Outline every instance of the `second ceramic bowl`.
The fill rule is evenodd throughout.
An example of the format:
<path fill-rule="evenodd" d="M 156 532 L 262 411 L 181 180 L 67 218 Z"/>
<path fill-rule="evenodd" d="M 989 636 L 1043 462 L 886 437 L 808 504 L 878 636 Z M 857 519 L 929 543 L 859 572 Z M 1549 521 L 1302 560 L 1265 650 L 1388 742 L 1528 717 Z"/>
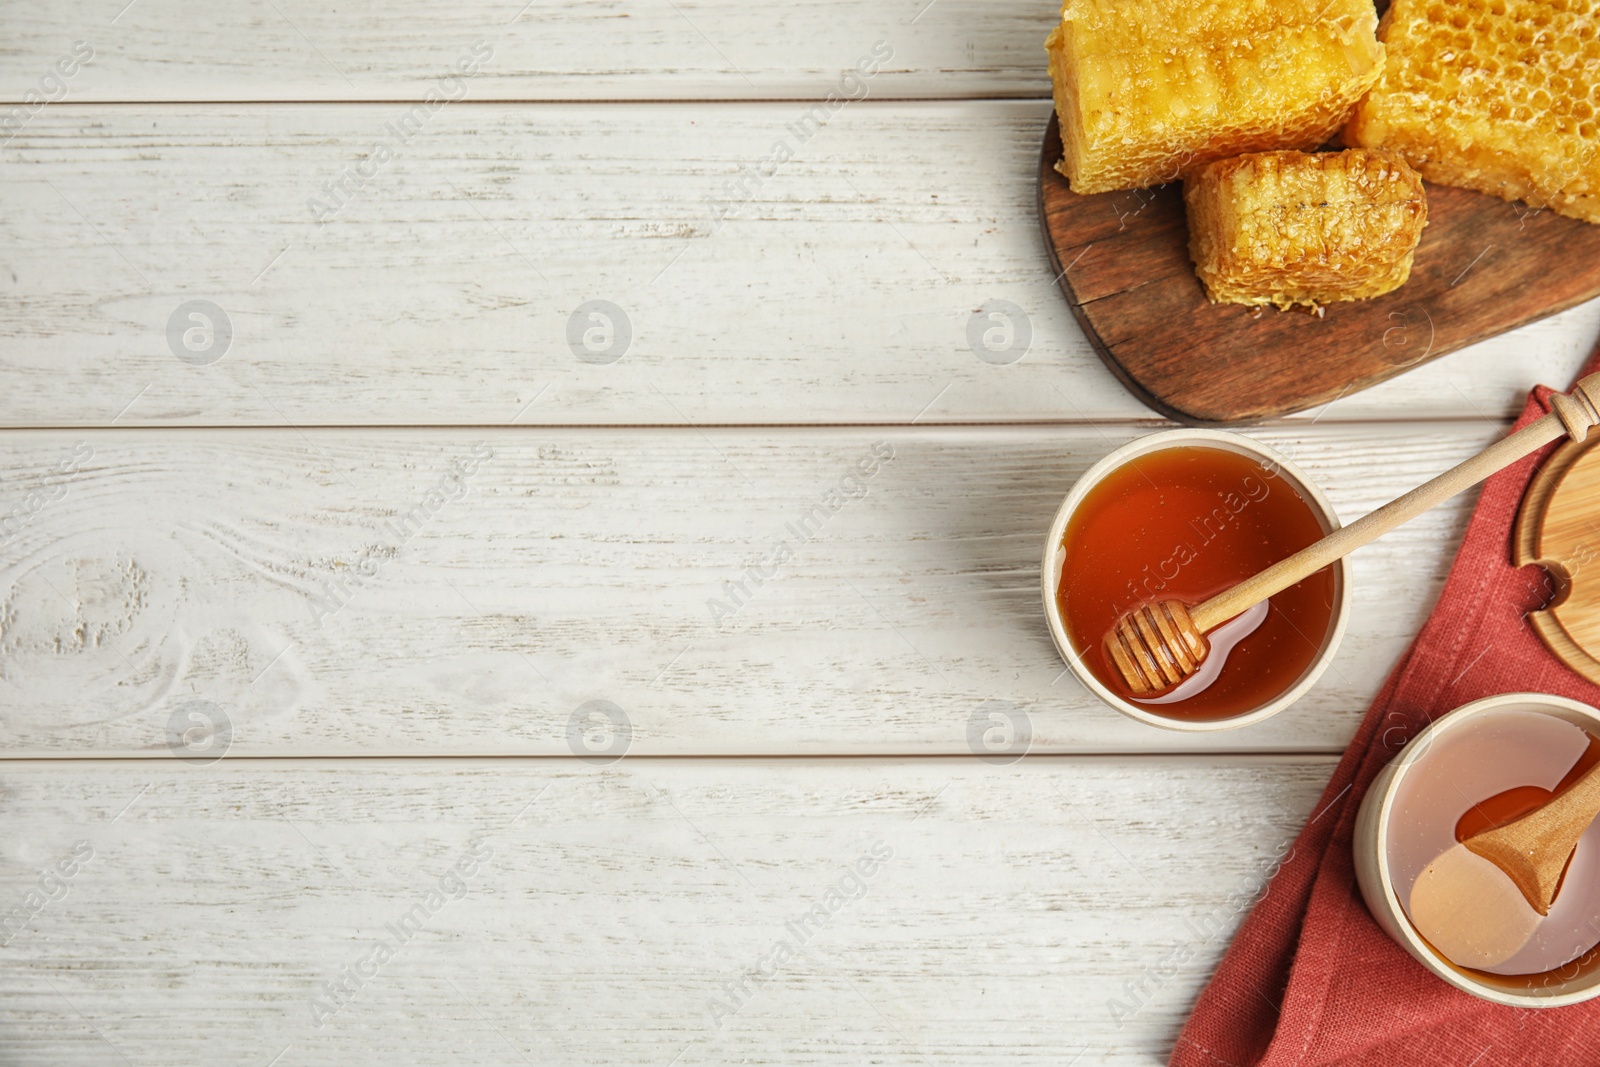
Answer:
<path fill-rule="evenodd" d="M 1576 701 L 1544 693 L 1511 693 L 1475 701 L 1439 717 L 1413 739 L 1374 779 L 1359 809 L 1353 836 L 1353 858 L 1359 887 L 1370 912 L 1383 930 L 1429 971 L 1458 989 L 1497 1004 L 1530 1008 L 1561 1007 L 1600 996 L 1600 969 L 1577 967 L 1557 970 L 1525 988 L 1495 982 L 1487 976 L 1451 964 L 1420 936 L 1407 917 L 1394 883 L 1389 856 L 1389 838 L 1401 784 L 1437 740 L 1472 725 L 1474 720 L 1508 710 L 1533 711 L 1568 721 L 1593 734 L 1600 734 L 1600 711 Z"/>

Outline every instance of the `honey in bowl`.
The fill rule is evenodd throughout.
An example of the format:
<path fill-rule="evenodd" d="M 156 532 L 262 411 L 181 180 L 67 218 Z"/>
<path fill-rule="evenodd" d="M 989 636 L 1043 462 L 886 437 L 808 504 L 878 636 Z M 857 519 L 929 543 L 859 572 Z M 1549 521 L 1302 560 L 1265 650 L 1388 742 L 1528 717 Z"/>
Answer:
<path fill-rule="evenodd" d="M 1205 446 L 1177 446 L 1146 453 L 1111 471 L 1088 492 L 1066 526 L 1056 599 L 1067 634 L 1081 660 L 1102 684 L 1123 699 L 1139 703 L 1103 650 L 1103 638 L 1126 612 L 1142 603 L 1173 598 L 1195 605 L 1324 537 L 1325 532 L 1316 509 L 1276 469 L 1231 450 Z M 1192 696 L 1148 708 L 1155 714 L 1196 720 L 1225 719 L 1250 712 L 1288 691 L 1314 662 L 1333 624 L 1336 584 L 1330 567 L 1273 596 L 1261 625 L 1233 647 L 1215 680 Z"/>

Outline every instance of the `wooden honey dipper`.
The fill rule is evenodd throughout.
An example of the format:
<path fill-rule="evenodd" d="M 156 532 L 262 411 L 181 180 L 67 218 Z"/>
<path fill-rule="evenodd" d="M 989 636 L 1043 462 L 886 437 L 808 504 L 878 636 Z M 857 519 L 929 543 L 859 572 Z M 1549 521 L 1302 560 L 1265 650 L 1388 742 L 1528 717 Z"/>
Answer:
<path fill-rule="evenodd" d="M 1466 849 L 1492 862 L 1507 875 L 1539 916 L 1547 916 L 1569 861 L 1579 841 L 1600 811 L 1600 765 L 1596 765 L 1541 807 L 1505 825 L 1476 834 L 1463 842 Z"/>
<path fill-rule="evenodd" d="M 1191 609 L 1178 599 L 1143 604 L 1124 615 L 1106 636 L 1103 648 L 1135 696 L 1149 696 L 1174 687 L 1197 671 L 1211 650 L 1205 635 L 1215 627 L 1333 563 L 1362 546 L 1562 436 L 1584 441 L 1589 429 L 1600 423 L 1600 372 L 1583 377 L 1567 395 L 1553 395 L 1551 412 L 1414 490 Z"/>

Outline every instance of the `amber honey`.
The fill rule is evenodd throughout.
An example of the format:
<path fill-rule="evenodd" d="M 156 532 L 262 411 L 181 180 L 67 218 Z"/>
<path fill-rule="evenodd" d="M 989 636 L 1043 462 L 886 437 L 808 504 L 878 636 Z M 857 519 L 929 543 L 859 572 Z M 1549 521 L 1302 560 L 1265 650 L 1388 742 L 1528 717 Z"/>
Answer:
<path fill-rule="evenodd" d="M 1320 539 L 1325 533 L 1316 510 L 1277 469 L 1232 451 L 1203 445 L 1162 449 L 1131 460 L 1107 475 L 1087 493 L 1066 527 L 1057 602 L 1068 635 L 1075 649 L 1100 683 L 1124 699 L 1135 699 L 1102 649 L 1102 639 L 1126 611 L 1147 601 L 1176 598 L 1195 605 Z M 1149 708 L 1155 714 L 1209 721 L 1244 714 L 1271 701 L 1294 685 L 1316 658 L 1332 627 L 1337 584 L 1330 567 L 1273 596 L 1265 622 L 1232 650 L 1220 675 L 1208 688 L 1184 700 Z"/>

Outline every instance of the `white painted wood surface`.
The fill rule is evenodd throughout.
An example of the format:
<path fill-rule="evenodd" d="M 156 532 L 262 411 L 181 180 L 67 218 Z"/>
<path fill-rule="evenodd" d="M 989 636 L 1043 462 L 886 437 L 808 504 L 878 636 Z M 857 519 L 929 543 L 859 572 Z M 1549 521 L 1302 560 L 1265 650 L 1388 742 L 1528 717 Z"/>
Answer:
<path fill-rule="evenodd" d="M 566 760 L 297 761 L 0 763 L 6 818 L 0 862 L 0 907 L 14 909 L 79 841 L 93 853 L 36 913 L 30 908 L 0 953 L 0 1055 L 8 1065 L 267 1063 L 549 1064 L 1146 1064 L 1160 1060 L 1244 911 L 1313 809 L 1332 762 L 1326 758 L 1045 758 L 999 767 L 968 760 L 627 760 L 605 769 Z M 776 950 L 813 905 L 832 909 L 791 959 Z M 368 976 L 342 1008 L 320 987 L 360 964 Z M 382 962 L 374 952 L 420 903 L 422 924 Z M 756 966 L 772 976 L 741 1001 L 723 988 Z M 485 860 L 427 907 L 448 871 L 477 855 Z M 891 857 L 855 881 L 848 867 L 875 849 Z"/>
<path fill-rule="evenodd" d="M 20 101 L 78 40 L 93 50 L 92 59 L 65 82 L 71 99 L 110 101 L 417 100 L 481 41 L 494 50 L 472 82 L 474 99 L 517 100 L 822 98 L 881 40 L 894 54 L 872 86 L 874 95 L 922 98 L 1045 96 L 1049 90 L 1041 45 L 1060 5 L 1006 0 L 808 0 L 779 7 L 726 0 L 515 0 L 444 5 L 408 0 L 381 6 L 308 4 L 302 0 L 242 0 L 211 4 L 190 0 L 139 0 L 127 6 L 70 0 L 32 6 L 12 0 L 0 7 L 9 36 L 0 71 L 6 100 Z"/>
<path fill-rule="evenodd" d="M 1251 730 L 1200 736 L 1154 731 L 1102 707 L 1064 670 L 1041 617 L 1038 563 L 1048 522 L 1079 472 L 1134 433 L 1128 428 L 939 428 L 935 429 L 102 431 L 5 434 L 5 499 L 49 498 L 7 548 L 0 576 L 6 747 L 35 755 L 161 755 L 172 709 L 191 699 L 217 703 L 234 723 L 234 752 L 244 755 L 567 754 L 569 719 L 586 700 L 610 699 L 628 715 L 634 754 L 968 754 L 971 716 L 999 701 L 1028 717 L 1034 751 L 1226 750 L 1337 751 L 1432 602 L 1470 498 L 1429 513 L 1353 557 L 1354 606 L 1343 648 L 1324 682 L 1289 712 Z M 1358 516 L 1482 448 L 1497 429 L 1478 421 L 1377 427 L 1320 424 L 1255 434 L 1300 460 L 1345 516 Z M 833 491 L 842 505 L 831 517 L 818 510 Z"/>
<path fill-rule="evenodd" d="M 1250 899 L 1309 813 L 1337 753 L 1434 598 L 1472 501 L 1460 499 L 1355 557 L 1356 608 L 1341 655 L 1312 695 L 1267 725 L 1213 737 L 1177 737 L 1125 723 L 1065 677 L 1039 617 L 1038 540 L 1075 475 L 1114 446 L 1161 425 L 1103 370 L 1054 289 L 1035 219 L 1035 162 L 1048 108 L 1041 42 L 1056 5 L 974 0 L 806 0 L 780 7 L 713 0 L 547 0 L 373 7 L 265 0 L 6 3 L 1 13 L 0 130 L 0 1048 L 4 1064 L 1160 1063 Z M 1600 331 L 1599 301 L 1253 434 L 1293 454 L 1351 518 L 1477 450 L 1505 425 L 1533 381 L 1568 382 Z M 719 1029 L 710 1007 L 865 850 L 881 839 L 895 857 Z M 321 1028 L 312 1001 L 463 859 L 477 834 L 494 856 Z M 714 622 L 709 605 L 881 441 L 895 455 L 734 614 Z M 983 361 L 966 339 L 975 312 L 1004 299 L 1026 314 L 1032 343 L 1014 363 Z M 418 129 L 326 211 L 311 208 L 410 113 Z M 573 314 L 595 299 L 623 308 L 630 338 L 607 363 L 603 321 Z M 219 305 L 232 332 L 221 352 L 188 312 L 194 300 Z M 832 92 L 857 97 L 804 139 L 791 128 Z M 59 885 L 43 874 L 82 841 L 94 854 Z M 869 79 L 842 80 L 881 40 L 894 52 Z M 442 80 L 482 42 L 492 50 L 460 84 Z M 764 169 L 781 137 L 795 157 Z M 457 100 L 413 114 L 430 92 Z"/>
<path fill-rule="evenodd" d="M 0 151 L 2 265 L 0 425 L 290 425 L 723 424 L 1138 420 L 1151 416 L 1102 366 L 1073 321 L 1046 259 L 1037 221 L 1035 171 L 1047 102 L 876 103 L 848 106 L 766 179 L 757 170 L 806 109 L 804 104 L 444 106 L 324 224 L 306 205 L 365 157 L 407 109 L 399 105 L 260 107 L 48 107 Z M 1566 384 L 1600 332 L 1598 301 L 1335 402 L 1324 419 L 1510 417 L 1533 381 Z M 167 334 L 182 304 L 212 300 L 233 327 L 225 354 L 204 367 L 180 361 Z M 1006 366 L 983 361 L 968 342 L 969 324 L 994 300 L 1020 307 L 1032 336 L 1026 355 Z M 572 317 L 594 299 L 622 308 L 632 337 L 614 363 L 583 362 L 568 341 Z M 711 204 L 742 171 L 748 181 L 720 226 Z"/>

